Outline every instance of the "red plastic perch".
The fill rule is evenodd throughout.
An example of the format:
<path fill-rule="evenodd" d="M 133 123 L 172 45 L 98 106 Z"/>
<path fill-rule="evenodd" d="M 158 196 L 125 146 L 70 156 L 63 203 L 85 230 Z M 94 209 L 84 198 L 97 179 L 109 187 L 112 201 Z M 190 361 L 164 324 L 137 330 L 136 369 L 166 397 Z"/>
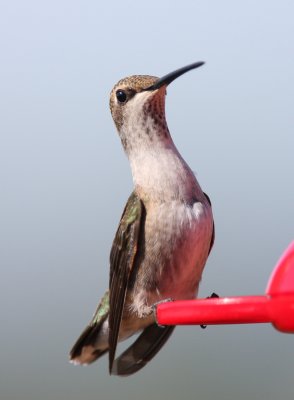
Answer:
<path fill-rule="evenodd" d="M 158 324 L 163 325 L 201 325 L 224 324 L 261 323 L 272 323 L 277 330 L 287 333 L 294 333 L 294 240 L 283 254 L 276 266 L 269 280 L 265 295 L 257 296 L 229 297 L 179 301 L 159 303 L 156 308 L 156 315 Z"/>

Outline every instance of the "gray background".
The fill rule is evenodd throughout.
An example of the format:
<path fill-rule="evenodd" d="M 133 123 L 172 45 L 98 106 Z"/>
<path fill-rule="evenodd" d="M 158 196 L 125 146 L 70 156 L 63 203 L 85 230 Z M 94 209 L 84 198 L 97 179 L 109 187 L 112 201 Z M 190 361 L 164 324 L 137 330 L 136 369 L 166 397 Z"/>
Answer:
<path fill-rule="evenodd" d="M 108 255 L 121 212 L 132 187 L 129 166 L 114 128 L 108 106 L 109 92 L 118 79 L 131 74 L 150 74 L 160 76 L 194 61 L 205 60 L 206 66 L 182 77 L 167 89 L 167 118 L 174 141 L 213 201 L 217 235 L 215 247 L 205 270 L 200 296 L 204 297 L 215 291 L 221 295 L 262 294 L 271 271 L 283 250 L 294 237 L 293 130 L 294 48 L 293 1 L 151 1 L 146 2 L 124 1 L 1 1 L 0 13 L 1 69 L 0 108 L 1 241 L 0 318 L 1 329 L 0 400 L 99 399 L 239 399 L 294 399 L 293 361 L 294 336 L 281 334 L 268 325 L 208 327 L 204 332 L 198 327 L 180 327 L 157 358 L 138 375 L 125 379 L 107 376 L 107 358 L 88 368 L 74 367 L 67 363 L 68 350 L 90 317 L 108 282 Z"/>

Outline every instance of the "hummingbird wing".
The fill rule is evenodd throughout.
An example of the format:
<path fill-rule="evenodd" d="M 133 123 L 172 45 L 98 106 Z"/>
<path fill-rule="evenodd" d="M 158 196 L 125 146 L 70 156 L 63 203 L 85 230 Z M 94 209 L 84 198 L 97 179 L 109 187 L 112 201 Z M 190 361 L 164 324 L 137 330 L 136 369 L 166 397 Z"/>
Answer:
<path fill-rule="evenodd" d="M 156 324 L 152 324 L 143 331 L 135 342 L 116 359 L 114 360 L 112 374 L 120 376 L 127 376 L 135 373 L 141 369 L 156 355 L 166 342 L 174 330 L 175 326 L 160 327 Z"/>
<path fill-rule="evenodd" d="M 128 284 L 134 265 L 135 258 L 138 250 L 139 237 L 145 214 L 145 209 L 143 204 L 134 191 L 129 198 L 120 221 L 118 229 L 115 236 L 110 255 L 110 279 L 109 290 L 110 296 L 109 303 L 110 307 L 109 312 L 109 371 L 111 373 L 117 345 L 119 332 Z"/>
<path fill-rule="evenodd" d="M 91 363 L 106 352 L 109 348 L 103 349 L 98 349 L 96 345 L 99 334 L 102 326 L 105 320 L 107 319 L 109 311 L 109 292 L 107 291 L 102 298 L 98 305 L 93 317 L 91 321 L 82 333 L 74 345 L 70 352 L 70 361 L 76 364 L 87 364 Z"/>
<path fill-rule="evenodd" d="M 210 244 L 209 253 L 208 253 L 209 255 L 211 251 L 214 244 L 215 238 L 215 225 L 213 220 L 213 228 L 211 240 Z M 211 201 L 209 197 L 206 193 L 203 192 L 203 193 L 208 201 L 211 207 Z"/>

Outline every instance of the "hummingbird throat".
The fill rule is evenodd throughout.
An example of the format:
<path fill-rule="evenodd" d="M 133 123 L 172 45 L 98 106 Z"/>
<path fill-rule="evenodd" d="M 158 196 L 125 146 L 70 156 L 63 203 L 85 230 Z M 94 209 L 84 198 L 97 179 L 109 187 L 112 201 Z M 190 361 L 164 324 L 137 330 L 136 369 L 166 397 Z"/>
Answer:
<path fill-rule="evenodd" d="M 168 128 L 165 116 L 165 88 L 152 92 L 143 92 L 138 94 L 130 106 L 130 110 L 126 110 L 124 114 L 124 123 L 120 130 L 120 134 L 123 146 L 128 156 L 133 152 L 139 152 L 158 151 L 163 146 L 170 145 L 172 141 Z"/>

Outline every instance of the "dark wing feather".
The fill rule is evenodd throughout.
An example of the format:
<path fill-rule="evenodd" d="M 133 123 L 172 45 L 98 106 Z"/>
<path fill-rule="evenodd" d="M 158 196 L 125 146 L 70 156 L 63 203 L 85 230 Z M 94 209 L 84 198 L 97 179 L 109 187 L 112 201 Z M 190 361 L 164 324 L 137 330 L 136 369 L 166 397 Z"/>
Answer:
<path fill-rule="evenodd" d="M 174 330 L 175 326 L 159 327 L 156 323 L 144 329 L 137 340 L 114 361 L 112 373 L 119 376 L 127 376 L 135 373 L 141 369 L 156 355 L 166 342 Z"/>
<path fill-rule="evenodd" d="M 214 244 L 215 238 L 215 225 L 213 220 L 213 228 L 211 240 L 210 244 L 209 253 L 208 253 L 209 255 Z M 203 193 L 207 199 L 211 207 L 211 202 L 209 196 L 205 193 L 203 191 Z"/>
<path fill-rule="evenodd" d="M 109 287 L 110 293 L 109 328 L 109 370 L 111 374 L 116 349 L 123 310 L 128 284 L 133 267 L 138 248 L 139 236 L 141 228 L 144 210 L 143 204 L 136 194 L 134 192 L 129 198 L 121 219 L 112 247 L 110 255 L 110 283 Z"/>

